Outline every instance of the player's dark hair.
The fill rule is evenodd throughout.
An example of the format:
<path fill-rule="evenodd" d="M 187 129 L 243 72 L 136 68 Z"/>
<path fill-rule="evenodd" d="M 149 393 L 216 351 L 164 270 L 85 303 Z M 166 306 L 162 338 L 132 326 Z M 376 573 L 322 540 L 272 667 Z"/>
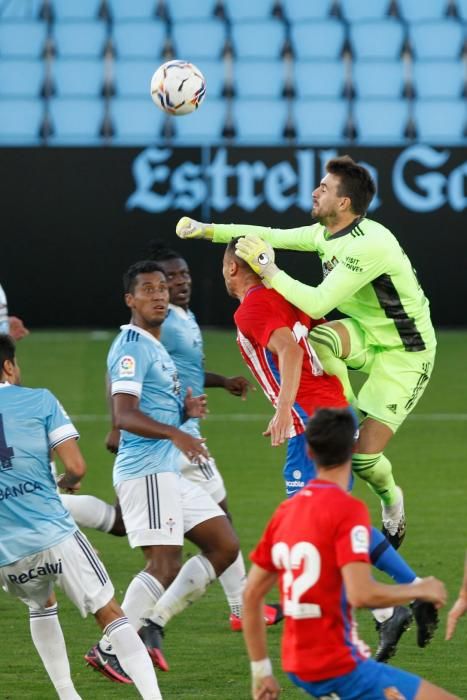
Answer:
<path fill-rule="evenodd" d="M 123 275 L 123 283 L 124 293 L 133 293 L 137 282 L 137 276 L 140 274 L 156 272 L 160 272 L 165 276 L 164 270 L 153 260 L 145 260 L 133 263 Z"/>
<path fill-rule="evenodd" d="M 307 425 L 305 434 L 307 442 L 313 453 L 313 459 L 319 467 L 332 467 L 347 462 L 352 456 L 357 427 L 355 419 L 348 409 L 337 409 L 328 408 L 317 410 Z"/>
<path fill-rule="evenodd" d="M 360 216 L 364 216 L 376 192 L 375 182 L 366 168 L 358 164 L 349 155 L 333 158 L 326 163 L 327 172 L 338 177 L 340 181 L 338 192 L 338 196 L 350 198 L 353 211 Z"/>
<path fill-rule="evenodd" d="M 182 255 L 177 251 L 168 247 L 165 242 L 157 239 L 154 239 L 149 242 L 148 247 L 148 258 L 155 261 L 164 261 L 178 259 L 184 259 Z"/>
<path fill-rule="evenodd" d="M 251 273 L 256 274 L 251 268 L 246 261 L 245 261 L 236 254 L 236 245 L 241 237 L 235 237 L 230 240 L 226 247 L 226 252 L 230 255 L 234 257 L 236 262 L 240 267 L 245 269 Z"/>
<path fill-rule="evenodd" d="M 3 371 L 3 367 L 4 363 L 8 360 L 14 363 L 15 361 L 16 350 L 16 346 L 14 341 L 12 337 L 7 334 L 0 334 L 0 372 Z"/>

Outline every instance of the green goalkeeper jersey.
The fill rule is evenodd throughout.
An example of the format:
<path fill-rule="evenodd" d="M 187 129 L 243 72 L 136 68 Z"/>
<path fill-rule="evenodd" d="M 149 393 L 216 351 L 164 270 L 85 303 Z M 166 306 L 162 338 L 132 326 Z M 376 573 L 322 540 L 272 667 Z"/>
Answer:
<path fill-rule="evenodd" d="M 316 287 L 305 285 L 281 271 L 273 277 L 271 284 L 282 296 L 313 318 L 319 319 L 335 308 L 358 322 L 368 338 L 369 344 L 383 349 L 400 348 L 413 353 L 436 347 L 436 339 L 430 317 L 429 303 L 418 281 L 409 259 L 392 233 L 380 223 L 364 218 L 357 219 L 348 227 L 332 235 L 320 224 L 285 230 L 245 225 L 214 225 L 214 242 L 227 242 L 235 237 L 250 234 L 257 235 L 276 248 L 317 252 L 321 260 L 324 280 Z"/>

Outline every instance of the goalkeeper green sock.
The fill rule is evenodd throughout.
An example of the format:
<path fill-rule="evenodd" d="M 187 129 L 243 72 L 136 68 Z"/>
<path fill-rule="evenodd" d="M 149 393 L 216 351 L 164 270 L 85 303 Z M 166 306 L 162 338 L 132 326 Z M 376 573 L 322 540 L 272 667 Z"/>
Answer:
<path fill-rule="evenodd" d="M 354 473 L 366 482 L 370 488 L 381 500 L 385 506 L 391 506 L 397 504 L 400 500 L 400 494 L 397 489 L 395 481 L 392 474 L 392 466 L 389 460 L 385 457 L 383 453 L 375 454 L 354 454 L 352 460 L 352 469 Z"/>
<path fill-rule="evenodd" d="M 357 402 L 350 382 L 347 367 L 344 360 L 341 358 L 342 352 L 342 346 L 339 334 L 331 327 L 323 324 L 317 326 L 310 332 L 309 337 L 310 342 L 327 374 L 337 376 L 342 385 L 345 397 L 350 404 L 356 406 Z"/>

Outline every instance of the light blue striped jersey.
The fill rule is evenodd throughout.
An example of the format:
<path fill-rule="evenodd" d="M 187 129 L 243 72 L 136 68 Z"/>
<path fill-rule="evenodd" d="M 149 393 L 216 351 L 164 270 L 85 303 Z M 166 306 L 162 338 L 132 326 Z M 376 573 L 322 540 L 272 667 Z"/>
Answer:
<path fill-rule="evenodd" d="M 50 450 L 66 440 L 80 436 L 60 404 L 50 391 L 43 389 L 33 389 L 2 383 L 0 389 L 0 566 L 10 564 L 29 555 L 46 549 L 62 541 L 77 529 L 76 525 L 57 494 L 55 481 L 50 466 Z"/>
<path fill-rule="evenodd" d="M 176 366 L 163 345 L 148 332 L 132 324 L 121 326 L 121 331 L 112 344 L 107 359 L 107 365 L 112 395 L 121 393 L 135 395 L 139 400 L 139 407 L 142 412 L 159 422 L 179 427 L 183 419 L 184 409 L 182 394 Z M 117 457 L 114 464 L 113 477 L 114 484 L 155 473 L 171 471 L 179 472 L 180 453 L 170 440 L 147 438 L 122 430 Z"/>
<path fill-rule="evenodd" d="M 182 390 L 184 397 L 188 387 L 192 387 L 193 397 L 204 393 L 205 372 L 204 367 L 204 355 L 202 335 L 194 315 L 190 310 L 186 311 L 180 307 L 170 304 L 168 315 L 161 327 L 161 341 L 175 363 L 180 379 Z M 184 431 L 196 437 L 200 436 L 199 419 L 190 419 L 181 427 Z"/>

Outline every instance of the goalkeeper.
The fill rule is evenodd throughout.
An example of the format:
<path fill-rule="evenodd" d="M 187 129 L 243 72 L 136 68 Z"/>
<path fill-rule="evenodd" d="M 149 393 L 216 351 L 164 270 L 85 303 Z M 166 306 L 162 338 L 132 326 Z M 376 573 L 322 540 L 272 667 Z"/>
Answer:
<path fill-rule="evenodd" d="M 400 545 L 405 535 L 406 526 L 402 491 L 395 483 L 390 460 L 382 453 L 389 441 L 423 394 L 431 374 L 435 357 L 436 339 L 429 312 L 429 305 L 409 260 L 392 233 L 380 224 L 366 218 L 366 212 L 375 192 L 375 185 L 368 171 L 346 155 L 329 161 L 326 166 L 327 173 L 313 193 L 312 215 L 318 223 L 294 229 L 282 230 L 255 226 L 204 224 L 185 217 L 177 224 L 177 235 L 188 239 L 203 238 L 223 244 L 238 236 L 246 236 L 238 242 L 236 251 L 261 277 L 266 285 L 272 287 L 293 304 L 316 320 L 336 308 L 348 317 L 317 326 L 310 334 L 310 339 L 326 371 L 339 377 L 347 397 L 361 412 L 362 420 L 359 439 L 352 463 L 353 471 L 366 482 L 382 502 L 383 532 L 395 548 Z M 276 266 L 272 247 L 318 253 L 323 266 L 323 280 L 316 288 L 297 281 Z M 346 369 L 358 370 L 368 375 L 357 397 L 353 396 Z"/>

